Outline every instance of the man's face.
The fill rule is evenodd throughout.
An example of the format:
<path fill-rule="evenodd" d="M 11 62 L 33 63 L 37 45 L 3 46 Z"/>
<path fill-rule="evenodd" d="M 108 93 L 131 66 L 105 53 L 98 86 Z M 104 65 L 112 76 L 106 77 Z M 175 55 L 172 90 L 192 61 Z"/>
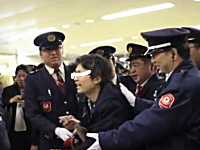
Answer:
<path fill-rule="evenodd" d="M 194 62 L 198 69 L 200 70 L 200 46 L 198 46 L 193 43 L 189 43 L 190 54 L 191 58 Z"/>
<path fill-rule="evenodd" d="M 159 70 L 159 73 L 165 73 L 163 74 L 170 73 L 172 71 L 173 63 L 172 56 L 171 52 L 167 51 L 167 52 L 162 51 L 164 50 L 159 50 L 162 52 L 156 54 L 152 56 L 151 60 L 154 65 L 156 65 Z"/>
<path fill-rule="evenodd" d="M 40 51 L 40 55 L 45 64 L 52 68 L 57 68 L 61 65 L 62 61 L 62 49 L 59 47 L 55 47 L 54 49 L 50 50 L 44 49 Z"/>
<path fill-rule="evenodd" d="M 19 87 L 24 88 L 25 86 L 25 79 L 27 75 L 27 74 L 28 73 L 23 70 L 19 70 L 16 75 L 16 81 L 19 86 Z"/>
<path fill-rule="evenodd" d="M 151 69 L 150 71 L 151 67 L 151 64 L 150 59 L 148 62 L 144 61 L 140 58 L 136 58 L 138 59 L 134 59 L 130 61 L 130 75 L 137 84 L 141 84 L 145 82 L 152 74 Z"/>

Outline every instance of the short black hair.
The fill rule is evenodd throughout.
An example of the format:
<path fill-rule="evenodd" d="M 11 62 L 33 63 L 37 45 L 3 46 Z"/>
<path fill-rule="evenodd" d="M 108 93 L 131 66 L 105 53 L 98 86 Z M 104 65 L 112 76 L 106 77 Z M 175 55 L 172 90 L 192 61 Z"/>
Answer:
<path fill-rule="evenodd" d="M 22 70 L 25 71 L 28 75 L 31 71 L 30 67 L 26 66 L 28 65 L 21 64 L 19 65 L 18 65 L 15 71 L 15 75 L 17 75 L 19 71 L 20 70 Z"/>
<path fill-rule="evenodd" d="M 188 44 L 189 43 L 185 43 L 179 46 L 175 46 L 176 50 L 177 48 L 178 53 L 182 59 L 187 60 L 190 58 L 190 50 Z"/>
<path fill-rule="evenodd" d="M 102 80 L 100 84 L 101 85 L 103 85 L 111 81 L 111 73 L 112 71 L 111 66 L 107 59 L 101 56 L 102 55 L 94 54 L 86 54 L 88 55 L 79 56 L 81 57 L 77 58 L 75 62 L 76 66 L 80 64 L 84 69 L 91 70 L 91 75 L 90 73 L 91 79 L 97 78 L 95 77 L 100 77 Z"/>

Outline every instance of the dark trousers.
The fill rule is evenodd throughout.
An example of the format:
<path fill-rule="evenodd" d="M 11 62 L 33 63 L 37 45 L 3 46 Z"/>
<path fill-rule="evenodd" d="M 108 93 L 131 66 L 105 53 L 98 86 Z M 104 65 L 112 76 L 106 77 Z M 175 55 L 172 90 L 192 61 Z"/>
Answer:
<path fill-rule="evenodd" d="M 11 146 L 11 150 L 30 150 L 31 144 L 31 140 L 29 136 L 28 132 L 24 131 L 25 132 L 15 132 L 15 131 L 9 134 L 9 135 Z"/>

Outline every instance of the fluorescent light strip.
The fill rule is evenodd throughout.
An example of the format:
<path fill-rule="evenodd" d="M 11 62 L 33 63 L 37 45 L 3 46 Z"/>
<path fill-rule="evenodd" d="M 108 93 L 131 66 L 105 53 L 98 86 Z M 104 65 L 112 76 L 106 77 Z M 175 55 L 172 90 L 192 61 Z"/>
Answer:
<path fill-rule="evenodd" d="M 87 20 L 84 22 L 89 23 L 93 23 L 95 21 L 93 20 Z"/>
<path fill-rule="evenodd" d="M 79 46 L 83 47 L 92 46 L 100 44 L 105 44 L 110 43 L 123 41 L 125 39 L 123 38 L 114 38 L 116 39 L 111 39 L 102 41 L 92 42 L 88 43 L 84 43 Z"/>
<path fill-rule="evenodd" d="M 156 5 L 140 8 L 134 9 L 127 11 L 122 12 L 108 15 L 103 16 L 101 19 L 104 20 L 111 20 L 113 19 L 126 17 L 140 14 L 151 12 L 165 9 L 171 8 L 175 6 L 174 4 L 170 3 L 166 3 L 162 4 Z"/>
<path fill-rule="evenodd" d="M 17 57 L 14 55 L 0 55 L 0 59 L 4 59 L 13 58 Z"/>
<path fill-rule="evenodd" d="M 65 24 L 67 25 L 62 25 L 62 28 L 69 28 L 71 26 L 69 25 Z"/>

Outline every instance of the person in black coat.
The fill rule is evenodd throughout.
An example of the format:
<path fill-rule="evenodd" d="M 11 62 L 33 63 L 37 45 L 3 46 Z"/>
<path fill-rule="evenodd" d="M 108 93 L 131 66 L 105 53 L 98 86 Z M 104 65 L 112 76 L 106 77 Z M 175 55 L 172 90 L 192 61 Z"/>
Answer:
<path fill-rule="evenodd" d="M 80 115 L 80 119 L 81 125 L 85 128 L 86 132 L 94 132 L 107 131 L 111 129 L 116 129 L 124 122 L 128 120 L 132 119 L 132 109 L 128 102 L 121 92 L 119 86 L 112 83 L 111 80 L 111 69 L 110 65 L 105 58 L 99 55 L 95 54 L 85 55 L 77 58 L 76 62 L 77 66 L 75 72 L 72 76 L 74 76 L 74 80 L 77 87 L 78 94 L 84 94 L 79 100 Z M 78 146 L 77 145 L 76 150 L 86 150 L 95 140 L 88 138 Z M 73 116 L 66 116 L 66 117 L 62 117 L 60 121 L 61 121 L 66 128 L 72 127 L 72 122 L 66 121 L 65 118 L 73 118 Z M 85 73 L 85 76 L 80 75 Z"/>
<path fill-rule="evenodd" d="M 31 70 L 25 65 L 20 65 L 16 68 L 15 75 L 15 80 L 16 82 L 12 85 L 5 88 L 4 89 L 2 94 L 2 98 L 3 106 L 7 111 L 9 113 L 9 117 L 5 118 L 6 122 L 6 128 L 7 128 L 11 144 L 11 148 L 12 150 L 21 149 L 28 150 L 32 147 L 36 147 L 38 146 L 38 142 L 37 141 L 38 138 L 35 134 L 33 137 L 33 129 L 31 124 L 29 120 L 25 117 L 24 106 L 24 97 L 25 79 L 28 74 Z"/>
<path fill-rule="evenodd" d="M 1 96 L 0 97 L 0 149 L 3 150 L 9 150 L 10 148 L 10 143 L 6 129 L 4 121 L 2 119 L 2 114 L 3 110 Z"/>

